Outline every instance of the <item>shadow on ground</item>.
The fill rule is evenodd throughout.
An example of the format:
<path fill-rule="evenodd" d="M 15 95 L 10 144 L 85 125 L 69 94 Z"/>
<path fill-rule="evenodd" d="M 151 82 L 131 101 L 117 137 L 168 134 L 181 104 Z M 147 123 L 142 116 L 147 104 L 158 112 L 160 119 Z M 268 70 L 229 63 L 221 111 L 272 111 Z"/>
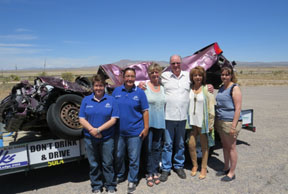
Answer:
<path fill-rule="evenodd" d="M 58 166 L 44 168 L 32 170 L 28 172 L 24 172 L 13 174 L 2 176 L 0 177 L 1 187 L 1 192 L 6 194 L 11 193 L 17 193 L 31 191 L 36 190 L 47 187 L 52 186 L 63 184 L 69 182 L 81 182 L 89 180 L 89 165 L 87 159 L 82 161 L 69 163 Z"/>

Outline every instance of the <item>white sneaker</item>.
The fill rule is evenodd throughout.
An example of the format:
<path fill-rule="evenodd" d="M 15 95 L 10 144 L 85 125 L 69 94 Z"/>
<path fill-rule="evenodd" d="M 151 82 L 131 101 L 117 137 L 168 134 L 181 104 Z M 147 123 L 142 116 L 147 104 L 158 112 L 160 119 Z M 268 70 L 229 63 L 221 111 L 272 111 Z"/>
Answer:
<path fill-rule="evenodd" d="M 136 189 L 136 184 L 132 182 L 128 182 L 128 188 L 127 193 L 129 194 L 133 194 Z"/>

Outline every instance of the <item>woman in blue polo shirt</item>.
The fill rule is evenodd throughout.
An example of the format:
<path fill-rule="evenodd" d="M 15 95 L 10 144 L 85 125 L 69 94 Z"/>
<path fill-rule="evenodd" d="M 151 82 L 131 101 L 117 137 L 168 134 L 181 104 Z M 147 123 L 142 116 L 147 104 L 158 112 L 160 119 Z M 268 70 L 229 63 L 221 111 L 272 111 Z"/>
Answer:
<path fill-rule="evenodd" d="M 149 128 L 149 117 L 148 110 L 149 106 L 148 103 L 147 98 L 143 90 L 135 86 L 136 73 L 134 69 L 130 68 L 126 68 L 123 74 L 124 84 L 118 87 L 114 90 L 112 94 L 116 99 L 118 103 L 120 115 L 119 124 L 119 137 L 117 145 L 116 171 L 117 175 L 117 182 L 124 181 L 125 167 L 125 161 L 124 159 L 127 151 L 129 160 L 128 183 L 128 193 L 131 193 L 136 190 L 136 183 L 138 182 L 138 178 L 140 155 L 141 148 L 143 139 L 147 136 Z"/>
<path fill-rule="evenodd" d="M 79 115 L 79 122 L 83 125 L 84 129 L 84 139 L 86 151 L 90 166 L 90 178 L 92 190 L 93 193 L 101 193 L 104 186 L 109 193 L 115 193 L 116 183 L 114 179 L 114 171 L 113 164 L 114 160 L 113 156 L 114 148 L 114 133 L 115 129 L 114 125 L 119 117 L 119 111 L 118 106 L 114 97 L 105 94 L 105 79 L 100 75 L 95 75 L 92 80 L 94 93 L 88 96 L 84 97 L 81 104 Z M 105 180 L 104 184 L 102 180 Z"/>

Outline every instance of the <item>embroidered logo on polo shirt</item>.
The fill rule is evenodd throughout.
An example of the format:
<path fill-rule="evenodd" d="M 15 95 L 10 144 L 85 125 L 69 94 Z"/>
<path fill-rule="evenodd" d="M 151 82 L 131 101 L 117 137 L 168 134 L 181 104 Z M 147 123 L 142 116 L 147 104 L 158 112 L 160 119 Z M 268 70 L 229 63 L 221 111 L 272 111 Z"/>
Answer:
<path fill-rule="evenodd" d="M 93 105 L 87 105 L 86 108 L 93 108 Z"/>
<path fill-rule="evenodd" d="M 116 95 L 115 98 L 120 98 L 122 96 L 120 95 Z"/>
<path fill-rule="evenodd" d="M 112 107 L 110 103 L 106 103 L 105 108 L 111 108 Z"/>
<path fill-rule="evenodd" d="M 139 101 L 139 97 L 138 96 L 134 96 L 133 99 L 133 100 L 138 101 Z"/>

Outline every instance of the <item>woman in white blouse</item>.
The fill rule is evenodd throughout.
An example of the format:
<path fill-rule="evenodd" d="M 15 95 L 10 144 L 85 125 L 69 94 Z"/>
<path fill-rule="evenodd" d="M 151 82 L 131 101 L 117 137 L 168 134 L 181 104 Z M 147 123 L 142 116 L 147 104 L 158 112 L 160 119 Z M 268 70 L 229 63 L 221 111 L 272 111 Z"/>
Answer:
<path fill-rule="evenodd" d="M 215 99 L 213 94 L 209 93 L 206 84 L 206 73 L 204 67 L 198 66 L 190 70 L 190 74 L 191 88 L 189 96 L 190 101 L 189 104 L 189 123 L 192 127 L 192 130 L 189 136 L 189 151 L 193 166 L 191 173 L 191 176 L 196 176 L 198 168 L 197 160 L 196 147 L 196 139 L 198 135 L 200 135 L 200 139 L 202 154 L 202 158 L 201 171 L 198 179 L 202 179 L 206 178 L 207 170 L 208 153 L 209 147 L 214 146 L 214 141 L 212 137 L 214 121 L 215 112 L 214 111 Z"/>

